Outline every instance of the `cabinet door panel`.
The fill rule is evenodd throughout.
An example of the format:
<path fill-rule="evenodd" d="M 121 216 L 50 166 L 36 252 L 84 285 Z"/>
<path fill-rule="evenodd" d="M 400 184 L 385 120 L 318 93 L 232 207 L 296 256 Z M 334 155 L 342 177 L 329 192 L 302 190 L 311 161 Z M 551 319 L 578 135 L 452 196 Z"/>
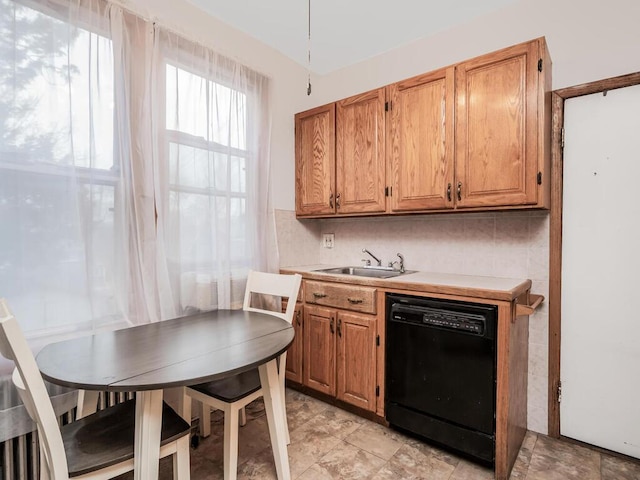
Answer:
<path fill-rule="evenodd" d="M 337 399 L 371 411 L 376 409 L 375 394 L 376 363 L 375 352 L 375 341 L 376 329 L 375 318 L 361 315 L 342 312 L 338 312 L 338 325 L 337 329 L 338 339 L 338 368 Z"/>
<path fill-rule="evenodd" d="M 302 304 L 297 304 L 294 314 L 293 323 L 295 334 L 294 340 L 287 352 L 285 375 L 287 379 L 297 383 L 302 384 L 303 380 L 302 366 L 303 358 L 303 308 Z M 283 304 L 283 309 L 285 308 Z"/>
<path fill-rule="evenodd" d="M 310 215 L 331 214 L 335 212 L 334 188 L 335 180 L 335 103 L 297 114 L 295 118 L 296 180 L 296 215 Z"/>
<path fill-rule="evenodd" d="M 416 77 L 389 86 L 391 105 L 389 116 L 389 125 L 390 138 L 389 160 L 391 175 L 391 211 L 400 211 L 453 208 L 453 180 L 454 124 L 453 120 L 454 106 L 454 68 L 449 68 Z"/>
<path fill-rule="evenodd" d="M 506 49 L 463 63 L 456 67 L 456 186 L 457 206 L 470 207 L 529 204 L 537 202 L 538 140 L 538 85 L 540 74 L 538 70 L 539 51 L 538 42 L 534 41 Z"/>
<path fill-rule="evenodd" d="M 337 102 L 336 123 L 337 130 L 336 161 L 337 175 L 336 179 L 337 213 L 385 212 L 385 115 L 384 111 L 385 97 L 385 88 L 376 90 Z"/>
<path fill-rule="evenodd" d="M 329 395 L 335 395 L 335 343 L 336 311 L 320 307 L 304 306 L 304 352 L 305 358 L 303 367 L 304 379 L 304 385 Z"/>

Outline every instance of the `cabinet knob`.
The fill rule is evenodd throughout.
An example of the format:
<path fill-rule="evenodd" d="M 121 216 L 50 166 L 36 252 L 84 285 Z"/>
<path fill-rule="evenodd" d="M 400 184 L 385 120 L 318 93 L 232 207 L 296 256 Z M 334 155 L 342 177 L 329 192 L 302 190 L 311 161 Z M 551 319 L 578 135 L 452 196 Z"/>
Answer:
<path fill-rule="evenodd" d="M 300 314 L 300 310 L 299 310 L 297 311 L 296 312 L 296 321 L 298 326 L 302 325 L 301 324 L 301 320 L 300 319 L 301 315 Z"/>
<path fill-rule="evenodd" d="M 334 208 L 333 196 L 334 198 L 333 192 L 331 192 L 329 199 L 330 208 L 334 209 L 332 208 Z"/>
<path fill-rule="evenodd" d="M 452 200 L 452 187 L 451 183 L 448 183 L 446 195 L 447 195 L 447 200 L 450 201 Z"/>
<path fill-rule="evenodd" d="M 338 336 L 341 337 L 342 337 L 341 328 L 342 320 L 340 319 L 339 318 L 337 328 Z"/>
<path fill-rule="evenodd" d="M 327 296 L 328 295 L 324 293 L 314 292 L 313 293 L 314 298 L 323 298 Z"/>
<path fill-rule="evenodd" d="M 348 297 L 347 299 L 349 303 L 354 304 L 359 304 L 363 303 L 363 300 L 361 299 L 352 298 Z"/>
<path fill-rule="evenodd" d="M 461 194 L 462 186 L 462 182 L 458 182 L 457 187 L 457 197 L 460 202 L 461 199 Z"/>
<path fill-rule="evenodd" d="M 340 208 L 340 201 L 341 195 L 339 192 L 336 196 L 336 208 Z"/>
<path fill-rule="evenodd" d="M 334 319 L 335 318 L 331 317 L 330 322 L 330 330 L 331 334 L 334 334 L 335 330 L 334 329 Z"/>

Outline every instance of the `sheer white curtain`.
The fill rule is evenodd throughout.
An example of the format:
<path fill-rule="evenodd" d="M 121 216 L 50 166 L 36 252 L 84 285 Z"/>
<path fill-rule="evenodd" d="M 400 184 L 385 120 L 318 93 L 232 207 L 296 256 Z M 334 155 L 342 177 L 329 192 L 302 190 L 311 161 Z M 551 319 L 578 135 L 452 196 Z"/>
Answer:
<path fill-rule="evenodd" d="M 157 150 L 154 155 L 158 237 L 157 264 L 159 293 L 162 319 L 196 310 L 241 308 L 248 269 L 267 268 L 267 222 L 269 155 L 269 135 L 268 82 L 265 77 L 204 47 L 157 27 L 154 35 L 153 76 L 153 98 L 166 97 L 163 111 L 153 116 Z"/>
<path fill-rule="evenodd" d="M 8 0 L 0 0 L 1 57 L 0 66 L 0 193 L 0 295 L 7 297 L 25 331 L 32 337 L 95 327 L 122 321 L 127 305 L 128 282 L 115 267 L 117 259 L 127 259 L 125 211 L 127 202 L 123 188 L 123 173 L 128 157 L 119 155 L 119 143 L 129 143 L 129 135 L 114 122 L 116 105 L 113 47 L 105 5 L 95 1 L 83 1 L 72 6 L 49 2 L 42 4 L 24 4 Z"/>
<path fill-rule="evenodd" d="M 267 78 L 203 46 L 190 42 L 104 0 L 0 0 L 0 297 L 6 297 L 31 340 L 169 318 L 195 310 L 240 307 L 248 268 L 266 270 L 268 258 L 278 254 L 267 252 L 268 239 L 269 117 Z"/>

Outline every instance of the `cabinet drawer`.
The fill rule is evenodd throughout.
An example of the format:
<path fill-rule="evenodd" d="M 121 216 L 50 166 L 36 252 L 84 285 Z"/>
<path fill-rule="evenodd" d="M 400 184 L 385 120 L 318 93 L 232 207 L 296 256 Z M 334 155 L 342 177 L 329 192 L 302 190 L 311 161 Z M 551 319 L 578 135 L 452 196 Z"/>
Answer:
<path fill-rule="evenodd" d="M 363 312 L 372 314 L 376 314 L 376 288 L 351 285 L 337 284 L 313 281 L 306 281 L 304 289 L 305 303 L 336 307 L 342 309 Z"/>

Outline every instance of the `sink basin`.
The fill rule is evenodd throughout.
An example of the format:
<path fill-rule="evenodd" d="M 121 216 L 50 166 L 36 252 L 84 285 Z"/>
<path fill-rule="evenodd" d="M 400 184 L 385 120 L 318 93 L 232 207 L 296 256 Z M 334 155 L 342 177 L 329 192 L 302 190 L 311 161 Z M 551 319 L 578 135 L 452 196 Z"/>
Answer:
<path fill-rule="evenodd" d="M 408 271 L 402 272 L 388 268 L 364 267 L 338 267 L 334 268 L 331 268 L 315 270 L 314 271 L 323 273 L 344 275 L 368 277 L 385 279 L 399 276 L 408 273 L 413 273 L 413 271 Z"/>

